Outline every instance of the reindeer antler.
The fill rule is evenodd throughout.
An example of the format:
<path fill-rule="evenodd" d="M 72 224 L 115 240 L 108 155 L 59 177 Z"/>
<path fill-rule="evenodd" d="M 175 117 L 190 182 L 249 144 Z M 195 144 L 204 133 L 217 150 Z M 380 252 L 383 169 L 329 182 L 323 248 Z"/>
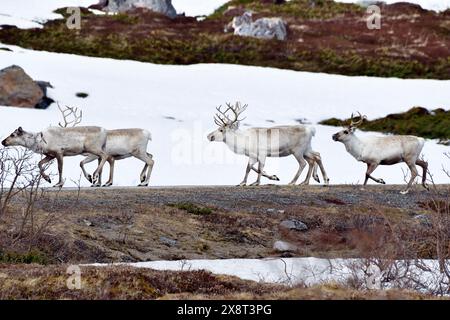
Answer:
<path fill-rule="evenodd" d="M 234 106 L 230 103 L 226 103 L 227 109 L 224 111 L 221 110 L 222 106 L 216 107 L 217 113 L 214 118 L 215 123 L 219 126 L 223 126 L 227 125 L 229 126 L 240 122 L 244 120 L 246 118 L 239 119 L 239 117 L 246 109 L 248 105 L 246 104 L 242 106 L 241 102 L 236 102 Z M 227 114 L 230 110 L 233 114 L 233 118 Z"/>
<path fill-rule="evenodd" d="M 358 121 L 354 121 L 354 117 L 353 113 L 352 113 L 350 121 L 349 127 L 355 127 L 355 128 L 361 125 L 367 117 L 362 115 L 361 114 L 358 110 L 358 115 L 359 119 Z"/>
<path fill-rule="evenodd" d="M 61 124 L 61 122 L 59 122 L 59 126 L 65 128 L 69 126 L 74 127 L 80 123 L 81 123 L 82 119 L 82 110 L 80 110 L 76 107 L 73 107 L 65 106 L 65 109 L 61 108 L 61 107 L 58 102 L 57 105 L 59 109 L 62 114 L 64 122 L 64 124 Z M 68 120 L 69 116 L 73 116 L 73 120 L 69 121 Z"/>

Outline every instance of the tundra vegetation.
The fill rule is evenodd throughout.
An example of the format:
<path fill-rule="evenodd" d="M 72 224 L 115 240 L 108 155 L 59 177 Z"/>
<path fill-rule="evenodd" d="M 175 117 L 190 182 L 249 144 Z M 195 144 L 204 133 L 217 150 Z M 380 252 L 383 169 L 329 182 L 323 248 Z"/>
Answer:
<path fill-rule="evenodd" d="M 383 18 L 381 30 L 368 30 L 364 19 L 365 9 L 357 5 L 337 3 L 331 0 L 316 1 L 314 6 L 307 0 L 294 0 L 276 5 L 272 1 L 250 0 L 232 0 L 201 22 L 189 16 L 171 19 L 162 15 L 141 9 L 115 15 L 95 15 L 86 9 L 82 10 L 83 27 L 79 30 L 67 30 L 64 19 L 46 22 L 43 29 L 21 30 L 13 27 L 0 29 L 0 42 L 33 49 L 119 59 L 127 59 L 164 64 L 224 63 L 264 66 L 302 71 L 323 72 L 350 75 L 362 75 L 388 77 L 449 79 L 450 69 L 449 11 L 438 14 L 411 4 L 382 5 Z M 254 19 L 266 17 L 279 17 L 286 21 L 288 36 L 286 41 L 264 40 L 237 36 L 224 32 L 224 27 L 230 23 L 234 17 L 242 15 L 246 10 L 253 10 Z M 57 12 L 67 16 L 66 10 L 62 7 Z"/>

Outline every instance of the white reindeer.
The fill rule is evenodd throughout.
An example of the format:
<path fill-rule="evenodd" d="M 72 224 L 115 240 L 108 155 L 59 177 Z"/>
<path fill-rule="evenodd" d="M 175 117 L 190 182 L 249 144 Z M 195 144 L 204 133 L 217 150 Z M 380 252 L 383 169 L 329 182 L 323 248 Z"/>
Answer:
<path fill-rule="evenodd" d="M 369 179 L 381 184 L 385 184 L 384 180 L 372 177 L 371 175 L 378 165 L 391 165 L 403 162 L 407 164 L 411 172 L 411 178 L 405 190 L 401 191 L 402 195 L 408 193 L 415 179 L 418 175 L 416 165 L 423 167 L 422 182 L 423 187 L 427 189 L 426 178 L 428 163 L 418 158 L 424 146 L 425 139 L 414 136 L 396 135 L 388 136 L 360 138 L 355 135 L 356 128 L 361 125 L 366 117 L 361 115 L 358 111 L 359 116 L 359 120 L 355 122 L 352 113 L 351 118 L 351 122 L 348 127 L 332 136 L 333 140 L 341 142 L 345 145 L 346 150 L 357 160 L 367 164 L 367 169 L 365 177 L 364 185 L 366 185 Z"/>
<path fill-rule="evenodd" d="M 238 154 L 244 154 L 248 156 L 249 160 L 244 178 L 240 185 L 245 187 L 250 170 L 254 170 L 258 174 L 257 181 L 250 185 L 259 185 L 261 180 L 261 175 L 273 180 L 280 180 L 275 176 L 269 176 L 263 171 L 265 163 L 266 157 L 285 157 L 293 154 L 299 164 L 299 168 L 294 178 L 289 184 L 295 184 L 307 163 L 309 164 L 309 170 L 306 178 L 301 184 L 309 184 L 312 172 L 314 175 L 314 180 L 319 181 L 317 173 L 317 164 L 320 166 L 324 181 L 327 185 L 329 181 L 323 166 L 319 152 L 314 152 L 311 147 L 311 140 L 315 133 L 315 129 L 303 125 L 289 126 L 280 126 L 268 128 L 252 128 L 245 130 L 239 129 L 239 125 L 242 120 L 238 118 L 245 110 L 247 105 L 242 106 L 238 101 L 234 107 L 227 102 L 227 109 L 221 112 L 221 107 L 215 108 L 218 112 L 215 117 L 215 123 L 220 127 L 207 136 L 208 140 L 213 141 L 223 142 L 234 152 Z M 254 168 L 255 163 L 259 163 L 258 169 Z"/>
<path fill-rule="evenodd" d="M 138 186 L 148 186 L 154 162 L 151 154 L 147 153 L 147 149 L 148 141 L 151 141 L 151 134 L 147 130 L 139 129 L 119 129 L 117 130 L 108 130 L 105 151 L 108 156 L 107 160 L 110 165 L 110 171 L 109 180 L 105 183 L 104 187 L 108 187 L 113 184 L 114 166 L 115 160 L 125 159 L 130 157 L 134 157 L 143 161 L 145 165 L 141 173 L 140 178 L 141 184 Z M 92 182 L 92 178 L 85 170 L 84 165 L 100 158 L 96 155 L 92 154 L 87 156 L 84 160 L 80 162 L 80 166 L 86 179 Z M 102 170 L 100 170 L 98 184 L 101 184 L 101 180 Z"/>
<path fill-rule="evenodd" d="M 46 155 L 38 164 L 42 176 L 47 182 L 51 183 L 50 177 L 44 173 L 44 165 L 56 158 L 58 163 L 59 181 L 54 187 L 62 187 L 64 183 L 63 176 L 63 158 L 67 156 L 73 156 L 85 154 L 85 153 L 94 154 L 101 159 L 98 167 L 94 173 L 93 182 L 97 181 L 101 170 L 107 159 L 107 155 L 103 149 L 106 143 L 107 134 L 105 129 L 98 127 L 91 126 L 87 127 L 77 127 L 65 128 L 57 127 L 50 127 L 40 132 L 36 133 L 27 132 L 20 127 L 14 131 L 11 135 L 2 141 L 2 145 L 6 147 L 11 146 L 21 146 L 29 149 L 36 153 Z"/>

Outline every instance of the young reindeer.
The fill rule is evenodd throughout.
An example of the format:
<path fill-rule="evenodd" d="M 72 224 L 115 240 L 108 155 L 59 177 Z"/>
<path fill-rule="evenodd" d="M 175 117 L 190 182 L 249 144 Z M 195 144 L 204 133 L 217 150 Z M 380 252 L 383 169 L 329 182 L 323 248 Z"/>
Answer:
<path fill-rule="evenodd" d="M 244 119 L 239 119 L 240 115 L 245 111 L 247 105 L 242 106 L 238 101 L 234 106 L 228 103 L 226 111 L 221 111 L 221 107 L 215 108 L 218 112 L 214 119 L 219 128 L 207 136 L 208 140 L 213 141 L 223 142 L 234 152 L 238 154 L 244 154 L 249 157 L 249 160 L 243 181 L 239 185 L 246 186 L 248 175 L 252 169 L 258 174 L 257 181 L 250 185 L 259 185 L 261 180 L 261 175 L 273 180 L 278 180 L 277 176 L 269 176 L 263 171 L 265 163 L 266 157 L 284 157 L 292 155 L 296 158 L 299 164 L 299 168 L 293 179 L 289 184 L 295 184 L 307 163 L 310 165 L 306 179 L 301 184 L 309 184 L 312 173 L 315 180 L 319 182 L 317 171 L 317 164 L 320 168 L 325 184 L 328 184 L 329 180 L 327 176 L 321 160 L 320 153 L 312 151 L 311 144 L 311 140 L 315 133 L 315 129 L 301 125 L 291 126 L 280 126 L 268 128 L 252 128 L 245 130 L 239 129 L 239 124 Z M 258 170 L 253 166 L 259 163 Z"/>
<path fill-rule="evenodd" d="M 110 165 L 110 171 L 109 180 L 105 183 L 104 187 L 110 187 L 113 183 L 114 167 L 115 161 L 132 157 L 142 160 L 145 164 L 140 176 L 141 185 L 140 183 L 139 186 L 148 186 L 152 170 L 154 163 L 153 156 L 147 152 L 147 146 L 149 141 L 151 141 L 151 134 L 147 130 L 139 129 L 120 129 L 116 130 L 107 130 L 107 138 L 105 150 L 108 156 L 107 160 Z M 84 165 L 100 158 L 97 155 L 93 154 L 88 156 L 79 164 L 85 177 L 92 183 L 92 178 L 85 170 Z M 100 170 L 98 184 L 101 184 L 101 180 L 102 170 Z"/>
<path fill-rule="evenodd" d="M 402 195 L 408 193 L 415 179 L 418 175 L 416 165 L 423 167 L 422 182 L 423 187 L 428 190 L 426 183 L 426 176 L 428 163 L 418 158 L 426 141 L 421 137 L 399 135 L 361 138 L 357 137 L 354 132 L 359 125 L 361 125 L 366 117 L 361 115 L 358 111 L 359 121 L 354 121 L 353 113 L 351 116 L 351 122 L 348 127 L 332 136 L 333 140 L 341 142 L 345 145 L 346 150 L 357 160 L 367 164 L 367 169 L 364 182 L 365 186 L 369 179 L 381 184 L 385 184 L 384 180 L 375 178 L 371 175 L 378 165 L 391 165 L 403 162 L 407 164 L 411 172 L 411 177 L 405 190 L 401 191 Z"/>
<path fill-rule="evenodd" d="M 14 131 L 11 135 L 2 141 L 2 146 L 22 146 L 31 150 L 36 153 L 46 155 L 38 164 L 42 177 L 51 184 L 50 177 L 44 173 L 44 165 L 56 158 L 58 163 L 59 181 L 54 187 L 62 187 L 64 183 L 63 174 L 63 158 L 67 156 L 73 156 L 85 154 L 85 153 L 94 154 L 101 159 L 98 167 L 94 173 L 94 181 L 98 180 L 99 174 L 107 159 L 107 155 L 104 151 L 107 135 L 105 129 L 93 126 L 75 127 L 68 127 L 68 125 L 74 125 L 80 122 L 82 116 L 81 112 L 77 114 L 77 109 L 68 107 L 66 111 L 63 114 L 65 125 L 60 124 L 60 127 L 50 127 L 38 133 L 27 132 L 20 127 Z M 68 116 L 72 114 L 75 119 L 71 121 L 67 121 Z"/>

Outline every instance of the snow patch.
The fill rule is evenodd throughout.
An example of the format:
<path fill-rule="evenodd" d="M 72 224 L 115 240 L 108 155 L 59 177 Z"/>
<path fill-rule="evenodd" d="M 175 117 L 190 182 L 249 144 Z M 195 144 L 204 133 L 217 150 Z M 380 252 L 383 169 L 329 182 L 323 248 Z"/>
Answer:
<path fill-rule="evenodd" d="M 248 104 L 244 125 L 257 126 L 293 125 L 296 119 L 307 119 L 314 123 L 330 117 L 345 118 L 357 110 L 367 115 L 371 119 L 395 112 L 403 112 L 416 105 L 431 109 L 442 107 L 448 109 L 450 98 L 450 81 L 426 80 L 407 80 L 391 78 L 355 77 L 223 64 L 204 64 L 185 66 L 158 65 L 133 61 L 106 59 L 28 50 L 13 46 L 1 45 L 14 51 L 0 51 L 0 69 L 15 64 L 21 66 L 34 79 L 50 81 L 55 88 L 48 90 L 48 95 L 62 104 L 80 107 L 83 111 L 83 125 L 99 125 L 108 129 L 137 127 L 148 129 L 154 137 L 147 150 L 154 155 L 155 165 L 150 184 L 163 186 L 184 185 L 236 185 L 242 180 L 247 162 L 247 157 L 236 155 L 222 143 L 207 141 L 206 134 L 216 129 L 213 120 L 216 106 L 238 100 Z M 313 149 L 320 152 L 332 184 L 362 183 L 366 167 L 349 155 L 342 144 L 331 140 L 331 135 L 341 128 L 316 125 L 316 134 L 312 143 Z M 0 107 L 0 137 L 4 138 L 19 126 L 29 131 L 39 131 L 60 121 L 58 107 L 54 104 L 46 110 L 40 110 Z M 449 161 L 443 155 L 447 148 L 429 139 L 424 146 L 423 154 L 437 183 L 448 183 L 448 179 L 442 171 L 442 166 L 449 168 Z M 137 186 L 143 163 L 135 159 L 127 159 L 116 163 L 115 186 Z M 293 157 L 281 158 L 268 158 L 265 172 L 279 176 L 281 184 L 289 183 L 299 166 Z M 403 164 L 391 166 L 380 166 L 373 175 L 382 178 L 389 184 L 404 183 L 403 169 L 408 168 Z M 80 178 L 79 163 L 81 156 L 65 159 L 64 175 L 67 179 L 66 186 L 77 186 L 71 181 Z M 74 95 L 78 92 L 85 92 L 90 95 L 83 100 Z M 369 136 L 375 133 L 358 132 L 362 136 Z M 90 185 L 83 177 L 82 186 Z M 57 172 L 55 163 L 50 170 Z M 95 163 L 88 167 L 93 172 Z M 256 176 L 250 176 L 250 183 Z"/>

